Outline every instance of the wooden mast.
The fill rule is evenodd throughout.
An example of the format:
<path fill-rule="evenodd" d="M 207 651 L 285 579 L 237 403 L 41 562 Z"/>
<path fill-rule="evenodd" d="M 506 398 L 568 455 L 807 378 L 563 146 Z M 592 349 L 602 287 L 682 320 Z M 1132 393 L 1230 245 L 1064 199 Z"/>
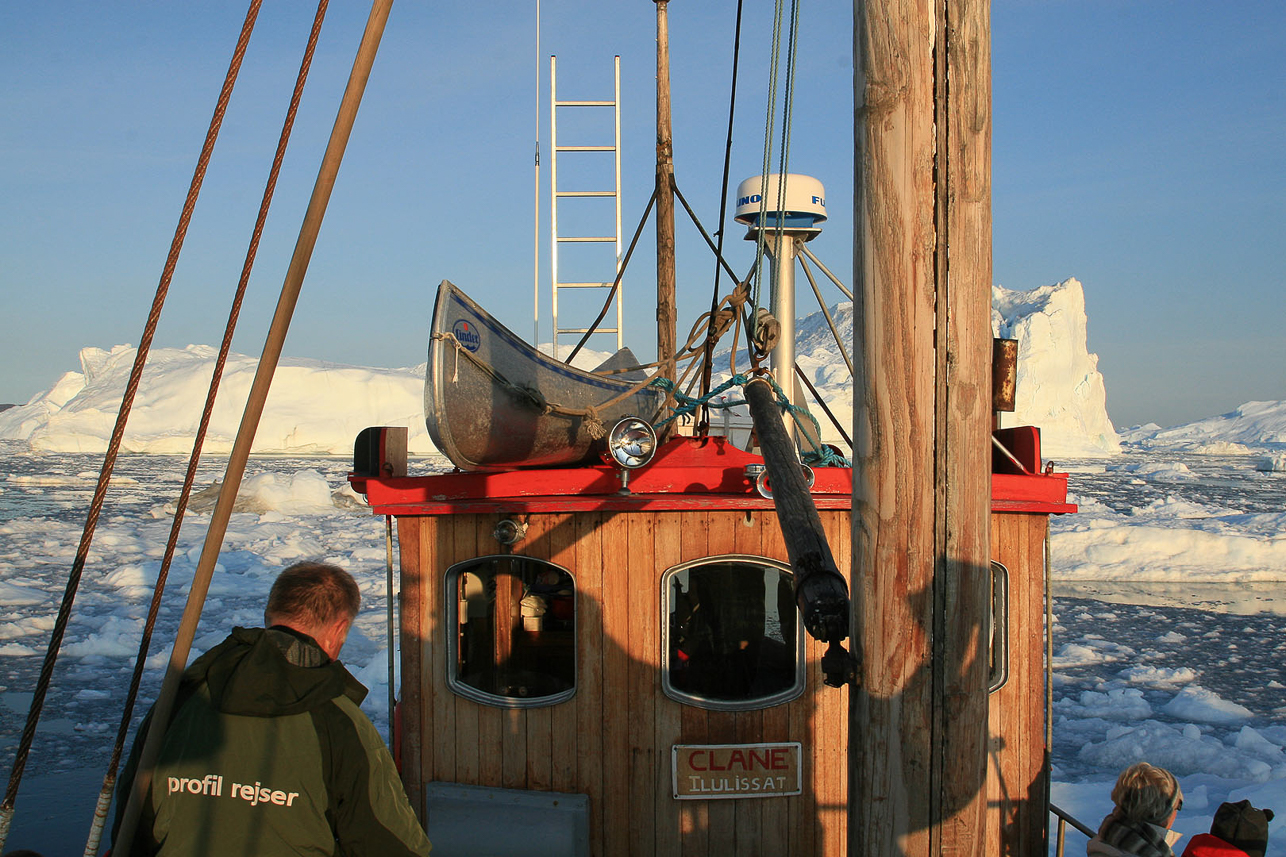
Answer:
<path fill-rule="evenodd" d="M 989 315 L 991 282 L 989 10 L 985 0 L 943 0 L 927 6 L 904 0 L 855 4 L 855 344 L 853 549 L 854 645 L 863 654 L 864 682 L 850 696 L 850 855 L 983 854 L 988 703 L 986 693 L 989 581 Z"/>
<path fill-rule="evenodd" d="M 657 107 L 656 194 L 657 217 L 656 226 L 657 264 L 657 359 L 661 376 L 678 382 L 675 358 L 677 335 L 674 205 L 673 190 L 673 164 L 668 35 L 667 0 L 655 0 L 657 15 Z"/>

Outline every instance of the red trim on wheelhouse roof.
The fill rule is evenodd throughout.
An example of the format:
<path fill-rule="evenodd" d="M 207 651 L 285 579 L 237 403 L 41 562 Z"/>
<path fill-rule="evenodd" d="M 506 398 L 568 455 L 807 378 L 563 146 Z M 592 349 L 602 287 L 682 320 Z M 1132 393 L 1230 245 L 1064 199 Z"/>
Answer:
<path fill-rule="evenodd" d="M 773 501 L 760 496 L 745 471 L 747 465 L 762 465 L 763 457 L 742 451 L 723 437 L 695 438 L 679 437 L 662 446 L 653 462 L 629 473 L 628 490 L 622 491 L 621 471 L 609 465 L 595 465 L 550 469 L 526 469 L 487 473 L 458 471 L 415 477 L 377 477 L 349 474 L 355 491 L 365 494 L 373 512 L 386 515 L 437 515 L 488 512 L 621 511 L 707 509 L 771 509 Z M 1025 473 L 1001 455 L 1008 472 L 993 462 L 992 511 L 1062 514 L 1076 511 L 1076 505 L 1066 503 L 1067 474 L 1042 473 L 1039 464 L 1039 430 L 1026 428 L 1009 430 L 1008 445 L 1029 472 Z M 852 468 L 814 468 L 813 500 L 819 509 L 842 509 L 851 506 Z"/>

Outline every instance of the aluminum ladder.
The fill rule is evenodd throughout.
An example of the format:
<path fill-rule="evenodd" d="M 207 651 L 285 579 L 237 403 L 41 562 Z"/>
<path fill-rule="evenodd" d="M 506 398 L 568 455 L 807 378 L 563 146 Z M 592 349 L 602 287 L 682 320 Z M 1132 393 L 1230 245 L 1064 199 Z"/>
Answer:
<path fill-rule="evenodd" d="M 610 290 L 621 270 L 622 254 L 621 222 L 620 109 L 620 56 L 614 58 L 614 94 L 612 100 L 558 100 L 556 84 L 556 57 L 550 56 L 550 104 L 551 166 L 550 178 L 551 220 L 551 263 L 553 343 L 555 356 L 561 358 L 560 338 L 570 336 L 581 337 L 589 328 L 561 327 L 559 320 L 560 296 L 561 291 L 591 289 Z M 612 145 L 560 145 L 558 138 L 558 110 L 569 109 L 595 108 L 611 110 L 614 130 Z M 559 255 L 560 247 L 574 244 L 612 245 L 615 252 L 611 278 L 606 281 L 565 281 L 560 278 Z M 613 233 L 606 235 L 564 235 L 559 232 L 559 201 L 568 201 L 605 198 L 614 201 Z M 614 184 L 611 189 L 591 189 L 559 190 L 559 158 L 565 155 L 583 156 L 588 153 L 610 153 L 613 161 Z M 598 327 L 595 334 L 616 334 L 616 349 L 623 347 L 623 283 L 614 295 L 616 327 Z"/>

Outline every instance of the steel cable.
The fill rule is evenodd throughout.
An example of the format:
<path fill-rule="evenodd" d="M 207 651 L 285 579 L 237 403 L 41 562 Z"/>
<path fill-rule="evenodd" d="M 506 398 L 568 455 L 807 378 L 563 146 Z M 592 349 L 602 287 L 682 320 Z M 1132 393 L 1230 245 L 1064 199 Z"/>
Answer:
<path fill-rule="evenodd" d="M 184 518 L 225 366 L 283 161 L 328 5 L 328 0 L 319 0 L 318 6 L 267 181 L 229 314 L 192 450 L 148 612 L 116 738 L 84 853 L 86 857 L 96 854 L 113 792 L 120 759 L 128 733 L 156 620 Z"/>
<path fill-rule="evenodd" d="M 326 209 L 393 0 L 374 0 L 300 231 L 237 434 L 225 471 L 224 485 L 214 509 L 171 652 L 164 679 L 152 712 L 155 723 L 168 724 L 183 669 L 189 654 L 237 492 L 272 379 Z M 164 728 L 150 730 L 143 741 L 135 776 L 117 834 L 116 855 L 128 857 L 142 809 L 143 796 L 148 793 L 164 735 Z"/>
<path fill-rule="evenodd" d="M 215 108 L 144 329 L 93 496 L 79 546 L 75 556 L 21 737 L 4 798 L 0 805 L 0 851 L 5 844 L 19 787 L 48 689 L 110 479 L 157 325 L 208 165 L 262 0 L 252 0 Z"/>

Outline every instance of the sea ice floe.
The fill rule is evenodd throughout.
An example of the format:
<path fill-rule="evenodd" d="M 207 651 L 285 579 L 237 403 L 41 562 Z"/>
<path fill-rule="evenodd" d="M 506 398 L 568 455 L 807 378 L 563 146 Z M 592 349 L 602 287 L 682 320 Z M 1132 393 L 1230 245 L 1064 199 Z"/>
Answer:
<path fill-rule="evenodd" d="M 1240 704 L 1223 699 L 1215 693 L 1197 685 L 1188 685 L 1160 709 L 1166 714 L 1179 720 L 1189 720 L 1204 723 L 1227 725 L 1240 723 L 1250 720 L 1253 716 L 1251 711 Z"/>
<path fill-rule="evenodd" d="M 90 688 L 83 688 L 76 693 L 74 698 L 78 700 L 101 700 L 110 698 L 111 695 L 109 691 Z"/>
<path fill-rule="evenodd" d="M 126 563 L 114 568 L 102 576 L 102 581 L 106 586 L 117 589 L 126 589 L 143 588 L 149 590 L 154 587 L 158 576 L 159 566 L 154 566 L 150 564 Z"/>
<path fill-rule="evenodd" d="M 1203 455 L 1218 455 L 1222 456 L 1241 455 L 1250 455 L 1252 450 L 1244 444 L 1225 441 L 1216 441 L 1214 442 L 1194 445 L 1189 449 L 1193 453 Z"/>
<path fill-rule="evenodd" d="M 1054 707 L 1056 713 L 1079 717 L 1093 717 L 1114 721 L 1135 721 L 1150 717 L 1153 713 L 1152 707 L 1144 698 L 1142 690 L 1135 688 L 1114 688 L 1104 692 L 1086 690 L 1081 692 L 1074 701 L 1066 697 L 1055 702 Z"/>
<path fill-rule="evenodd" d="M 1274 766 L 1247 751 L 1227 745 L 1190 724 L 1178 727 L 1153 720 L 1146 720 L 1137 724 L 1110 729 L 1103 741 L 1084 744 L 1077 755 L 1081 761 L 1108 770 L 1120 770 L 1141 760 L 1166 768 L 1181 777 L 1197 774 L 1207 774 L 1224 778 L 1262 783 L 1274 777 Z"/>
<path fill-rule="evenodd" d="M 137 653 L 144 623 L 142 619 L 119 614 L 112 614 L 102 621 L 98 628 L 79 640 L 65 643 L 62 648 L 62 653 L 71 657 L 99 657 L 103 656 L 134 657 Z"/>
<path fill-rule="evenodd" d="M 1122 465 L 1117 468 L 1122 472 L 1132 474 L 1138 477 L 1146 477 L 1159 481 L 1172 481 L 1192 479 L 1194 475 L 1190 469 L 1182 462 L 1147 461 L 1135 464 Z"/>
<path fill-rule="evenodd" d="M 38 605 L 47 602 L 47 596 L 39 590 L 33 587 L 29 587 L 13 582 L 0 581 L 0 603 L 8 607 Z"/>
<path fill-rule="evenodd" d="M 1119 671 L 1118 676 L 1134 684 L 1159 685 L 1175 685 L 1188 684 L 1197 678 L 1197 672 L 1188 667 L 1169 668 L 1144 665 L 1138 665 Z"/>
<path fill-rule="evenodd" d="M 1052 662 L 1055 670 L 1094 664 L 1111 663 L 1132 657 L 1137 654 L 1132 648 L 1116 643 L 1099 639 L 1085 638 L 1082 642 L 1064 644 L 1055 655 Z"/>
<path fill-rule="evenodd" d="M 1239 749 L 1253 754 L 1275 765 L 1281 764 L 1286 761 L 1286 757 L 1283 753 L 1283 748 L 1249 726 L 1243 726 L 1231 739 L 1233 746 Z"/>
<path fill-rule="evenodd" d="M 1255 463 L 1256 470 L 1264 472 L 1286 472 L 1286 453 L 1268 455 L 1260 459 Z"/>
<path fill-rule="evenodd" d="M 1209 787 L 1205 784 L 1201 784 L 1186 790 L 1185 788 L 1183 797 L 1185 810 L 1190 812 L 1204 810 L 1210 806 L 1209 791 Z"/>
<path fill-rule="evenodd" d="M 25 636 L 33 631 L 25 626 L 26 623 L 14 622 L 0 622 L 0 640 L 4 640 L 13 639 L 18 637 Z"/>

